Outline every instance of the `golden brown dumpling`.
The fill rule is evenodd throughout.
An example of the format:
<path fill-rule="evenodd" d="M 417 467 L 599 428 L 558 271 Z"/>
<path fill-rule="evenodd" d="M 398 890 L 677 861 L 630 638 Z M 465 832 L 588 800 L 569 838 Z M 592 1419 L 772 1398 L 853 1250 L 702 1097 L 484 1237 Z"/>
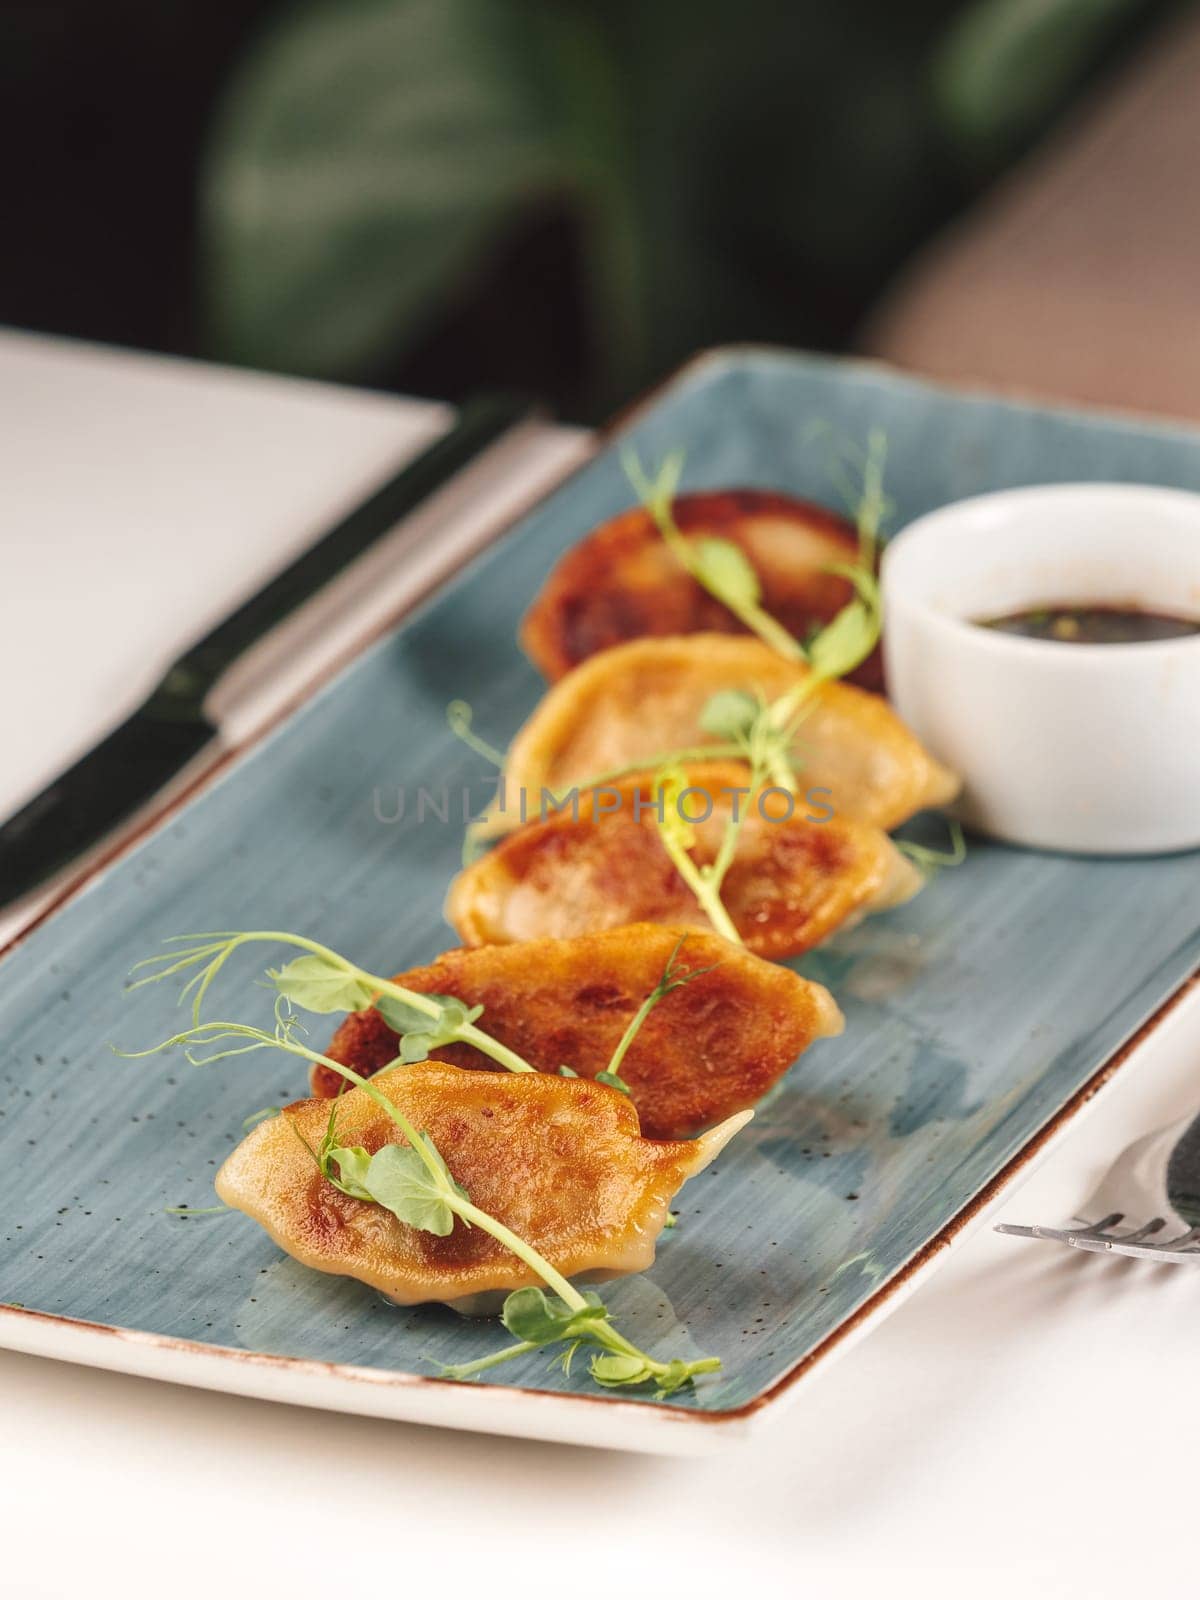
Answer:
<path fill-rule="evenodd" d="M 710 928 L 706 914 L 672 862 L 658 834 L 653 774 L 644 774 L 580 795 L 577 816 L 568 808 L 526 824 L 460 873 L 451 886 L 445 914 L 466 944 L 482 944 L 549 936 L 561 938 L 641 920 Z M 824 822 L 806 820 L 803 798 L 789 802 L 778 790 L 746 799 L 747 770 L 736 763 L 689 765 L 685 776 L 699 792 L 684 802 L 696 816 L 711 801 L 711 815 L 696 824 L 692 859 L 701 867 L 715 860 L 740 786 L 743 823 L 720 897 L 748 949 L 776 961 L 800 954 L 864 915 L 900 904 L 921 888 L 921 875 L 879 828 L 837 817 Z"/>
<path fill-rule="evenodd" d="M 644 1132 L 658 1139 L 691 1135 L 757 1102 L 815 1039 L 840 1033 L 844 1022 L 835 1001 L 825 988 L 741 950 L 709 931 L 690 931 L 673 964 L 678 975 L 713 967 L 665 997 L 646 1020 L 624 1058 L 620 1074 L 630 1088 Z M 398 975 L 397 981 L 418 992 L 449 994 L 485 1009 L 479 1025 L 542 1071 L 556 1073 L 562 1063 L 588 1078 L 605 1069 L 629 1021 L 659 980 L 684 930 L 645 924 L 567 939 L 551 939 L 449 951 L 427 966 Z M 398 1038 L 377 1010 L 369 1009 L 346 1017 L 325 1054 L 367 1077 L 397 1056 Z M 493 1061 L 461 1043 L 437 1050 L 437 1057 L 462 1066 L 496 1068 Z M 328 1067 L 313 1070 L 312 1087 L 316 1095 L 337 1095 L 344 1081 Z"/>
<path fill-rule="evenodd" d="M 594 656 L 559 681 L 547 694 L 513 741 L 506 764 L 503 802 L 493 804 L 480 828 L 481 834 L 492 837 L 520 826 L 522 794 L 527 816 L 538 816 L 543 789 L 558 795 L 609 772 L 643 761 L 650 765 L 667 753 L 715 742 L 698 720 L 709 699 L 721 690 L 759 691 L 773 701 L 808 677 L 808 667 L 784 659 L 757 638 L 708 633 L 676 638 L 637 640 Z M 946 804 L 958 793 L 959 780 L 930 756 L 882 697 L 837 682 L 824 684 L 815 692 L 794 746 L 804 764 L 798 776 L 800 789 L 824 788 L 837 817 L 890 829 L 924 807 Z"/>
<path fill-rule="evenodd" d="M 564 1276 L 601 1279 L 643 1270 L 651 1264 L 671 1199 L 685 1181 L 711 1162 L 751 1113 L 742 1113 L 695 1141 L 671 1143 L 643 1139 L 632 1102 L 614 1089 L 583 1079 L 473 1072 L 429 1060 L 379 1075 L 375 1084 L 437 1148 L 470 1200 L 539 1250 Z M 360 1280 L 400 1304 L 444 1301 L 466 1311 L 481 1311 L 494 1294 L 540 1282 L 532 1271 L 483 1229 L 457 1223 L 444 1237 L 407 1226 L 381 1206 L 348 1197 L 324 1179 L 297 1133 L 315 1150 L 326 1131 L 330 1102 L 311 1099 L 295 1103 L 252 1131 L 224 1162 L 215 1182 L 221 1199 L 258 1221 L 281 1248 L 307 1267 Z M 389 1142 L 404 1142 L 396 1126 L 365 1091 L 354 1088 L 337 1103 L 337 1131 L 342 1142 L 374 1152 Z"/>
<path fill-rule="evenodd" d="M 638 505 L 605 522 L 570 550 L 556 565 L 523 621 L 520 640 L 528 656 L 552 682 L 592 655 L 632 639 L 704 632 L 744 633 L 744 625 L 684 569 L 646 510 Z M 685 539 L 715 536 L 739 546 L 759 575 L 764 607 L 797 639 L 828 621 L 853 597 L 847 579 L 822 569 L 833 563 L 854 563 L 858 556 L 857 532 L 848 521 L 817 505 L 774 492 L 749 488 L 681 495 L 672 502 L 675 522 Z M 878 651 L 857 670 L 853 680 L 869 688 L 879 688 L 881 676 Z"/>

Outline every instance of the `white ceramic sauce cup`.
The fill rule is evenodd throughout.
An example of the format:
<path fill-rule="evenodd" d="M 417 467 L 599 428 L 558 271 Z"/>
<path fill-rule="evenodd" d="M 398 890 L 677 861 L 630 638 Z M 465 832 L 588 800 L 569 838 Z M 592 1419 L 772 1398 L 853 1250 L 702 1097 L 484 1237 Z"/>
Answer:
<path fill-rule="evenodd" d="M 1104 855 L 1163 853 L 1200 847 L 1200 635 L 1136 644 L 1079 644 L 1023 638 L 978 626 L 976 622 L 1044 605 L 1128 604 L 1200 619 L 1200 495 L 1170 489 L 1118 484 L 1065 484 L 998 492 L 952 504 L 916 520 L 890 543 L 883 558 L 884 651 L 889 693 L 899 713 L 932 752 L 965 780 L 958 815 L 981 831 L 1009 842 L 1052 850 Z"/>

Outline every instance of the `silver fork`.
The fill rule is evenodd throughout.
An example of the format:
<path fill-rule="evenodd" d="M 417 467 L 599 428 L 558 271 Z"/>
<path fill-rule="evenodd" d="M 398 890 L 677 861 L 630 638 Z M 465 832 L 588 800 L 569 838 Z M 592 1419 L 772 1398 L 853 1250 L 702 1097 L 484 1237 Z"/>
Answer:
<path fill-rule="evenodd" d="M 1134 1142 L 1120 1155 L 1096 1191 L 1077 1216 L 1075 1226 L 1057 1227 L 998 1224 L 995 1232 L 1056 1242 L 1095 1253 L 1113 1253 L 1171 1264 L 1200 1262 L 1200 1115 L 1193 1115 Z M 1123 1232 L 1116 1231 L 1119 1224 L 1139 1218 L 1147 1218 Z"/>

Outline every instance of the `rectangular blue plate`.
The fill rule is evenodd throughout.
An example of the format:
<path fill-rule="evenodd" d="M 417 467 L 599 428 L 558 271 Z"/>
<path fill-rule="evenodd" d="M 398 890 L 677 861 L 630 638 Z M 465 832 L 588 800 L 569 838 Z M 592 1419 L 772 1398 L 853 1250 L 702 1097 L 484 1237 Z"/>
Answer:
<path fill-rule="evenodd" d="M 503 1343 L 503 1331 L 436 1309 L 396 1310 L 360 1286 L 295 1267 L 244 1217 L 176 1220 L 163 1207 L 212 1203 L 211 1177 L 252 1110 L 300 1096 L 305 1081 L 292 1060 L 256 1055 L 196 1071 L 178 1059 L 118 1060 L 108 1042 L 135 1049 L 174 1031 L 179 1015 L 166 991 L 121 992 L 128 969 L 169 935 L 199 930 L 278 927 L 311 933 L 379 972 L 422 962 L 452 942 L 440 908 L 460 856 L 462 789 L 477 809 L 488 792 L 487 769 L 446 731 L 446 702 L 470 700 L 480 732 L 502 744 L 532 709 L 543 687 L 514 642 L 519 617 L 558 553 L 631 500 L 616 446 L 629 437 L 646 461 L 686 448 L 685 487 L 770 486 L 833 503 L 828 446 L 810 432 L 815 421 L 852 440 L 885 429 L 896 527 L 937 504 L 985 490 L 1053 480 L 1120 479 L 1200 488 L 1200 441 L 1192 431 L 1050 411 L 940 391 L 871 367 L 758 351 L 731 351 L 700 360 L 641 411 L 595 460 L 151 837 L 16 947 L 0 968 L 0 1301 L 0 1343 L 259 1393 L 464 1426 L 643 1446 L 648 1422 L 745 1418 L 894 1285 L 1182 982 L 1200 961 L 1200 856 L 1095 862 L 973 843 L 967 862 L 898 912 L 872 920 L 806 959 L 801 969 L 829 985 L 847 1013 L 846 1035 L 815 1047 L 717 1165 L 682 1194 L 680 1226 L 663 1239 L 655 1269 L 608 1292 L 623 1328 L 664 1354 L 719 1353 L 724 1371 L 678 1402 L 597 1395 L 579 1368 L 569 1380 L 535 1359 L 470 1390 L 430 1379 L 438 1363 L 470 1359 Z M 213 1013 L 268 1020 L 251 957 L 224 978 Z M 64 1344 L 62 1318 L 136 1331 L 87 1347 Z M 455 796 L 449 821 L 415 817 L 420 786 Z"/>

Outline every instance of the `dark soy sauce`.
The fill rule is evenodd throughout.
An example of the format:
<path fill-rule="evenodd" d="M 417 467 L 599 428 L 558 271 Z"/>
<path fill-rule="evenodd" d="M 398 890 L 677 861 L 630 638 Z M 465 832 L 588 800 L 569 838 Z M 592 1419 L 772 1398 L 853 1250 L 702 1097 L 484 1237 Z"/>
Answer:
<path fill-rule="evenodd" d="M 1056 642 L 1086 644 L 1134 644 L 1182 638 L 1200 634 L 1200 620 L 1130 605 L 1093 605 L 1072 604 L 1034 607 L 1013 613 L 980 620 L 980 625 L 1000 632 L 1027 638 Z"/>

